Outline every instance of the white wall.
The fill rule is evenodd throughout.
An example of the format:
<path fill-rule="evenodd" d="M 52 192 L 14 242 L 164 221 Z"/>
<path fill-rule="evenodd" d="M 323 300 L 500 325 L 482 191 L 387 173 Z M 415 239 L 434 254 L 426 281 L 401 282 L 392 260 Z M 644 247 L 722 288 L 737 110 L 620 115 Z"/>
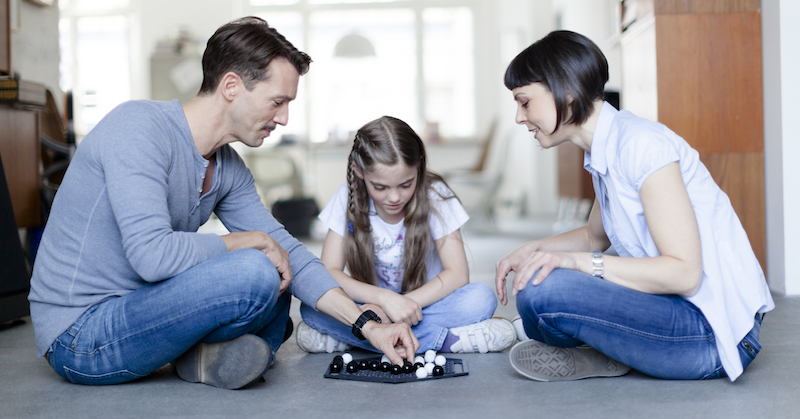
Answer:
<path fill-rule="evenodd" d="M 606 86 L 607 90 L 620 90 L 621 69 L 619 46 L 617 37 L 619 30 L 616 16 L 617 12 L 616 7 L 618 2 L 614 1 L 582 0 L 561 0 L 559 3 L 561 19 L 561 29 L 569 30 L 580 33 L 590 39 L 598 45 L 607 59 L 609 66 L 609 81 Z"/>
<path fill-rule="evenodd" d="M 58 26 L 59 12 L 57 7 L 41 7 L 26 1 L 19 1 L 20 21 L 20 30 L 11 32 L 12 71 L 19 74 L 23 80 L 44 84 L 53 94 L 59 107 L 63 107 L 61 91 L 59 85 L 59 39 Z"/>
<path fill-rule="evenodd" d="M 774 291 L 791 295 L 800 295 L 800 270 L 792 264 L 800 251 L 800 218 L 796 215 L 800 206 L 800 184 L 795 180 L 800 179 L 800 167 L 793 159 L 800 155 L 800 126 L 795 122 L 800 112 L 800 80 L 796 77 L 800 72 L 800 51 L 796 46 L 796 40 L 800 38 L 800 27 L 795 23 L 800 16 L 800 3 L 794 0 L 761 0 L 764 95 L 764 135 L 767 247 L 767 271 L 769 284 Z"/>
<path fill-rule="evenodd" d="M 174 39 L 180 30 L 184 29 L 195 36 L 203 48 L 211 35 L 222 25 L 240 16 L 234 15 L 235 7 L 239 4 L 239 0 L 141 0 L 135 2 L 134 17 L 135 21 L 134 26 L 138 31 L 134 36 L 134 44 L 137 66 L 133 70 L 132 99 L 150 99 L 150 58 L 154 51 L 159 40 Z"/>
<path fill-rule="evenodd" d="M 502 10 L 500 17 L 503 37 L 500 49 L 505 52 L 501 74 L 510 60 L 525 47 L 548 34 L 551 30 L 562 29 L 574 31 L 587 36 L 601 48 L 609 64 L 609 81 L 606 89 L 620 90 L 620 59 L 617 33 L 616 0 L 536 0 L 532 1 L 508 0 L 495 6 Z M 556 149 L 542 150 L 534 139 L 523 127 L 516 127 L 511 138 L 511 157 L 506 175 L 507 180 L 500 192 L 500 197 L 513 196 L 520 191 L 524 192 L 526 214 L 536 216 L 556 214 L 558 204 L 558 170 Z M 512 122 L 516 107 L 508 91 L 503 89 L 502 104 L 503 116 Z M 519 42 L 512 48 L 508 46 L 515 39 L 514 30 L 518 34 L 516 38 L 525 42 Z"/>
<path fill-rule="evenodd" d="M 490 3 L 495 12 L 495 29 L 489 33 L 496 34 L 493 45 L 492 76 L 479 82 L 493 86 L 494 95 L 491 105 L 496 112 L 499 124 L 498 132 L 508 144 L 508 150 L 503 150 L 507 155 L 503 182 L 497 195 L 502 207 L 507 207 L 510 214 L 517 210 L 524 210 L 524 215 L 538 216 L 556 214 L 558 201 L 557 182 L 557 154 L 555 150 L 543 150 L 525 128 L 514 123 L 516 107 L 512 94 L 503 86 L 503 76 L 510 61 L 525 48 L 551 31 L 555 29 L 554 0 L 503 0 Z"/>

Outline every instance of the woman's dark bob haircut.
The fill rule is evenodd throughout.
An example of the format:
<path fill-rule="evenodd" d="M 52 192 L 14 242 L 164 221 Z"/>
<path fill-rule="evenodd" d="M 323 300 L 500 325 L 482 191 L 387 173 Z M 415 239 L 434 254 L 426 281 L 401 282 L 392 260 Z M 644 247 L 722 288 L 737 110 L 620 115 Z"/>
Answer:
<path fill-rule="evenodd" d="M 542 83 L 553 95 L 557 111 L 557 121 L 554 133 L 562 124 L 583 124 L 591 114 L 594 100 L 604 100 L 604 87 L 608 80 L 608 62 L 598 46 L 589 39 L 575 32 L 561 30 L 552 32 L 528 47 L 515 57 L 507 68 L 504 79 L 505 86 L 510 90 L 534 83 Z"/>

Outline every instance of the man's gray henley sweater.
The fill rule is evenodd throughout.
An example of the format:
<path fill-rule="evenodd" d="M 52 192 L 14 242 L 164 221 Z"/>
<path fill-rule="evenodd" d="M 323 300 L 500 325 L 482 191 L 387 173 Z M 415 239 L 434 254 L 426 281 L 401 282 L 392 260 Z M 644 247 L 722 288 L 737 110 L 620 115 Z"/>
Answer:
<path fill-rule="evenodd" d="M 197 230 L 214 212 L 230 232 L 260 230 L 270 235 L 289 252 L 293 278 L 290 287 L 291 293 L 313 308 L 321 295 L 338 285 L 321 262 L 277 222 L 260 200 L 251 173 L 235 151 L 227 145 L 218 149 L 211 190 L 201 196 L 208 161 L 199 155 L 180 102 L 129 101 L 112 110 L 80 143 L 56 195 L 35 261 L 29 297 L 38 355 L 43 357 L 54 340 L 70 326 L 88 308 L 109 298 L 123 296 L 150 282 L 162 281 L 227 251 L 224 241 L 217 234 L 198 234 Z"/>

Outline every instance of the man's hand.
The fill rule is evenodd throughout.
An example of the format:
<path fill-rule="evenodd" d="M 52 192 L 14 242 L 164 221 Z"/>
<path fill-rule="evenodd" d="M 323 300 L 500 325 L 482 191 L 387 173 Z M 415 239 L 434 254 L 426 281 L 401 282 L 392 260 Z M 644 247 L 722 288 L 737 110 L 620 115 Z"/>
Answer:
<path fill-rule="evenodd" d="M 394 365 L 404 365 L 403 358 L 412 361 L 420 345 L 416 337 L 411 330 L 410 326 L 405 323 L 399 323 L 381 324 L 374 321 L 368 321 L 362 328 L 362 333 L 372 345 L 374 347 L 385 354 Z"/>
<path fill-rule="evenodd" d="M 384 324 L 374 321 L 367 321 L 361 329 L 363 335 L 373 347 L 382 352 L 396 365 L 403 365 L 403 358 L 413 360 L 414 355 L 419 348 L 419 342 L 411 330 L 411 326 L 405 322 Z M 336 287 L 331 289 L 325 293 L 317 300 L 316 308 L 349 326 L 356 322 L 363 312 L 344 291 L 342 288 Z"/>
<path fill-rule="evenodd" d="M 228 251 L 232 251 L 247 248 L 253 248 L 259 250 L 265 254 L 275 266 L 281 276 L 280 289 L 281 294 L 287 289 L 292 278 L 292 274 L 290 264 L 288 252 L 274 239 L 269 235 L 260 231 L 246 231 L 244 232 L 236 232 L 221 236 L 227 245 Z"/>

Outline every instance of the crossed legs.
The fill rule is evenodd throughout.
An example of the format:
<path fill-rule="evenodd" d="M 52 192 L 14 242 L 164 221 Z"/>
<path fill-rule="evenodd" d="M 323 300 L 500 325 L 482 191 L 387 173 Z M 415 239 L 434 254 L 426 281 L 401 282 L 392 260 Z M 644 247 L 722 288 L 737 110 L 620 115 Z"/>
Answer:
<path fill-rule="evenodd" d="M 51 345 L 48 355 L 49 363 L 59 375 L 72 382 L 84 384 L 111 384 L 125 382 L 144 376 L 179 357 L 200 342 L 209 344 L 229 341 L 247 334 L 256 335 L 270 347 L 268 357 L 282 344 L 289 313 L 290 294 L 279 295 L 279 276 L 274 266 L 263 253 L 250 248 L 222 255 L 194 267 L 170 279 L 146 285 L 121 297 L 111 298 L 91 307 Z"/>
<path fill-rule="evenodd" d="M 713 331 L 699 309 L 678 295 L 655 295 L 638 292 L 576 271 L 556 269 L 538 286 L 529 285 L 517 295 L 517 307 L 523 322 L 526 334 L 533 339 L 556 347 L 570 348 L 585 344 L 616 361 L 654 377 L 676 379 L 692 379 L 715 378 L 725 376 L 717 350 Z M 743 357 L 743 362 L 747 363 L 751 360 Z"/>

